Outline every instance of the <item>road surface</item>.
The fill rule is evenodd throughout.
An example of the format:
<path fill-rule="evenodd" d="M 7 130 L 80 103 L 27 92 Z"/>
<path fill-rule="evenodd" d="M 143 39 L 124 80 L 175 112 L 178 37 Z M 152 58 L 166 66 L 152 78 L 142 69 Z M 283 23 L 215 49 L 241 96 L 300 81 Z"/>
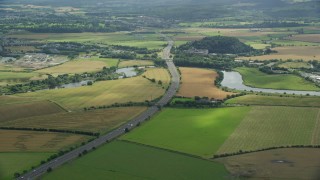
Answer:
<path fill-rule="evenodd" d="M 40 176 L 47 172 L 47 169 L 50 168 L 54 169 L 62 165 L 67 162 L 72 160 L 78 157 L 78 155 L 85 151 L 89 151 L 96 147 L 100 146 L 115 139 L 125 133 L 126 133 L 126 129 L 130 131 L 131 130 L 141 123 L 148 120 L 152 116 L 160 110 L 160 108 L 167 104 L 172 98 L 175 95 L 180 83 L 180 77 L 178 72 L 173 62 L 170 58 L 170 51 L 173 45 L 173 41 L 168 38 L 168 45 L 163 51 L 163 57 L 167 65 L 171 75 L 171 83 L 168 89 L 161 99 L 153 106 L 149 107 L 148 109 L 138 116 L 127 123 L 109 133 L 98 138 L 89 143 L 86 144 L 55 159 L 42 165 L 23 175 L 16 179 L 21 180 L 26 179 L 30 180 L 35 179 Z"/>

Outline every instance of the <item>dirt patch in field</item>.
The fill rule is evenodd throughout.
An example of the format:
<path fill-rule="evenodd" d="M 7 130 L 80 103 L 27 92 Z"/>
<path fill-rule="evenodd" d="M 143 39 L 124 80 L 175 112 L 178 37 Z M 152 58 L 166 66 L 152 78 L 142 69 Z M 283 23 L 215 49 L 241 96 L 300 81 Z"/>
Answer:
<path fill-rule="evenodd" d="M 304 34 L 300 35 L 295 35 L 292 37 L 291 37 L 287 39 L 298 41 L 311 42 L 316 43 L 320 43 L 320 34 Z"/>
<path fill-rule="evenodd" d="M 248 60 L 267 60 L 276 59 L 289 60 L 287 59 L 299 60 L 301 59 L 306 61 L 313 60 L 320 60 L 320 47 L 302 46 L 294 46 L 290 47 L 279 47 L 272 49 L 275 50 L 279 53 L 275 53 L 273 54 L 260 56 L 248 57 L 240 57 L 237 59 Z"/>
<path fill-rule="evenodd" d="M 180 68 L 180 69 L 182 76 L 182 83 L 179 91 L 177 95 L 187 97 L 196 97 L 194 96 L 207 97 L 217 99 L 223 99 L 227 97 L 227 95 L 231 95 L 233 93 L 223 91 L 215 86 L 214 83 L 215 80 L 218 75 L 215 71 L 211 70 L 196 68 Z"/>
<path fill-rule="evenodd" d="M 320 179 L 320 162 L 318 157 L 320 157 L 320 149 L 296 148 L 298 149 L 280 149 L 272 150 L 261 152 L 252 153 L 241 155 L 218 159 L 217 161 L 224 163 L 226 167 L 231 173 L 235 177 L 242 177 L 250 179 L 301 179 L 316 180 Z"/>

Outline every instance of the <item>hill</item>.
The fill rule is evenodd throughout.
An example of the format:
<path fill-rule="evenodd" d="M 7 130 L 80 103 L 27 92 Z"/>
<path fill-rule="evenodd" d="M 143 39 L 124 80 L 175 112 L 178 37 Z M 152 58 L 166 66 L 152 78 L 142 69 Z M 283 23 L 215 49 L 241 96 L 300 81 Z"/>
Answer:
<path fill-rule="evenodd" d="M 232 37 L 218 36 L 215 36 L 211 37 L 206 37 L 201 40 L 197 41 L 190 42 L 180 46 L 179 48 L 182 50 L 197 49 L 206 49 L 210 52 L 208 53 L 230 54 L 240 54 L 254 52 L 255 50 L 251 47 L 239 41 L 239 39 Z"/>

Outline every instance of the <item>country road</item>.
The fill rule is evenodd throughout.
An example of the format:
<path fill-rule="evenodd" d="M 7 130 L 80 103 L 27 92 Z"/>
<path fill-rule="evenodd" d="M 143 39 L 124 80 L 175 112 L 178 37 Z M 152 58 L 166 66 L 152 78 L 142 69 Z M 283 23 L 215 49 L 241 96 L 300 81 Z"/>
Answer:
<path fill-rule="evenodd" d="M 100 146 L 115 139 L 125 133 L 126 129 L 131 130 L 135 128 L 139 124 L 147 120 L 159 111 L 159 107 L 162 107 L 168 103 L 176 93 L 179 87 L 180 81 L 180 77 L 178 72 L 173 62 L 170 58 L 170 51 L 172 47 L 174 42 L 167 38 L 168 42 L 168 46 L 163 50 L 163 58 L 166 62 L 169 71 L 171 75 L 171 83 L 168 89 L 161 99 L 154 105 L 150 107 L 145 111 L 141 114 L 118 128 L 96 139 L 91 142 L 84 145 L 57 158 L 40 166 L 25 174 L 16 179 L 21 180 L 26 179 L 30 180 L 35 179 L 47 172 L 47 169 L 50 168 L 54 169 L 78 157 L 78 155 L 84 151 L 89 151 L 96 147 Z"/>

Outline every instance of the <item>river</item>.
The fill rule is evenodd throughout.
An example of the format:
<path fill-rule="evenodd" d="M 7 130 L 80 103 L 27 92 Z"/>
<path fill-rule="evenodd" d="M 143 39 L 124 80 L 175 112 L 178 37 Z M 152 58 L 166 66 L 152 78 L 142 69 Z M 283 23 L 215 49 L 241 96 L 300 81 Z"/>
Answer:
<path fill-rule="evenodd" d="M 228 87 L 226 88 L 244 91 L 262 92 L 267 93 L 277 93 L 282 94 L 286 93 L 288 94 L 305 95 L 309 94 L 310 95 L 320 96 L 320 92 L 314 91 L 307 91 L 287 90 L 280 90 L 272 89 L 256 88 L 250 87 L 243 84 L 243 82 L 242 75 L 238 72 L 232 71 L 230 72 L 222 71 L 224 75 L 224 78 L 221 84 L 224 87 Z"/>

